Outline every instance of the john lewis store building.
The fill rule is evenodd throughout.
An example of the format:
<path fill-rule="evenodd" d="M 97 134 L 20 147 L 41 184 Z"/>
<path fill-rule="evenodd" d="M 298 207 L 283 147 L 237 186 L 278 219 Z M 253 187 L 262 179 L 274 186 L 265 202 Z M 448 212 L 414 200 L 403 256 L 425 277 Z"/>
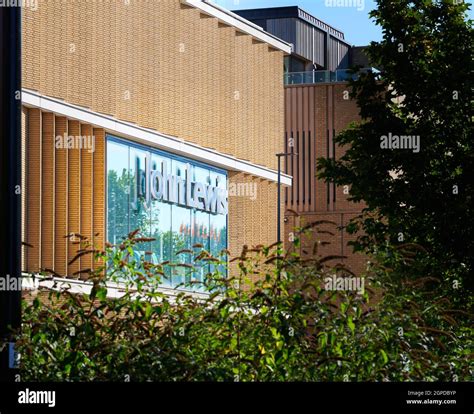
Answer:
<path fill-rule="evenodd" d="M 290 46 L 240 17 L 212 4 L 199 0 L 163 0 L 158 2 L 143 0 L 86 2 L 70 0 L 42 0 L 36 10 L 23 9 L 23 140 L 24 156 L 23 239 L 28 245 L 23 252 L 24 269 L 30 273 L 49 268 L 61 276 L 83 279 L 88 275 L 80 271 L 95 267 L 91 257 L 86 255 L 71 263 L 79 248 L 73 234 L 85 235 L 100 248 L 107 241 L 114 243 L 136 228 L 156 240 L 138 247 L 138 254 L 156 262 L 175 259 L 174 253 L 198 242 L 215 254 L 226 247 L 236 256 L 244 245 L 271 244 L 276 238 L 277 185 L 276 153 L 281 152 L 284 133 L 283 59 L 291 50 Z M 174 286 L 182 281 L 183 275 L 175 272 L 168 283 Z M 283 174 L 282 185 L 291 186 L 291 177 Z M 249 187 L 257 189 L 252 196 L 244 190 Z"/>

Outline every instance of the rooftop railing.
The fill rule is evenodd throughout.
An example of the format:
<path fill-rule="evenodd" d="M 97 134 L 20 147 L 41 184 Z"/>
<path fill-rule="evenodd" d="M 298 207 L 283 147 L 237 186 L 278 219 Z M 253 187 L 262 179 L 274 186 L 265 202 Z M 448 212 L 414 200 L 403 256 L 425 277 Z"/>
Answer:
<path fill-rule="evenodd" d="M 310 84 L 317 83 L 342 82 L 346 82 L 350 79 L 357 79 L 360 72 L 365 73 L 373 69 L 371 68 L 362 68 L 356 73 L 348 69 L 342 69 L 334 71 L 323 70 L 319 71 L 293 72 L 285 73 L 284 78 L 284 84 L 287 85 Z"/>

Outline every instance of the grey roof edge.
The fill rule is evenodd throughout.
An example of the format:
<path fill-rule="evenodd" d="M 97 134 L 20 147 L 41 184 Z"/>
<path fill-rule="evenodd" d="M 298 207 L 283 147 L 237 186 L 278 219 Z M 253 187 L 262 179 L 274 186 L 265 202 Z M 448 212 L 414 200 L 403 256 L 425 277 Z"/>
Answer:
<path fill-rule="evenodd" d="M 338 40 L 350 46 L 352 45 L 344 39 L 344 33 L 340 30 L 314 16 L 310 13 L 298 6 L 282 6 L 280 7 L 258 8 L 250 9 L 232 10 L 233 13 L 238 14 L 247 19 L 253 18 L 254 19 L 264 19 L 287 18 L 298 18 L 321 30 L 325 31 Z"/>

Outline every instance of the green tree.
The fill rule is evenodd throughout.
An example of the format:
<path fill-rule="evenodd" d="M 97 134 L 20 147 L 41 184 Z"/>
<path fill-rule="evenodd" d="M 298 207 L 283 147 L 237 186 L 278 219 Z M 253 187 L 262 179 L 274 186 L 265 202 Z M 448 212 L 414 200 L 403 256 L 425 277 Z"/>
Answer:
<path fill-rule="evenodd" d="M 472 195 L 474 171 L 473 130 L 471 121 L 473 76 L 473 36 L 472 21 L 467 18 L 468 4 L 449 0 L 377 0 L 377 9 L 370 14 L 383 29 L 383 41 L 371 43 L 366 51 L 373 66 L 380 69 L 380 73 L 361 74 L 358 79 L 350 81 L 351 93 L 360 109 L 361 122 L 352 125 L 336 137 L 336 143 L 349 149 L 340 160 L 318 159 L 319 177 L 340 185 L 349 185 L 351 201 L 364 200 L 367 206 L 363 214 L 347 228 L 351 233 L 361 229 L 366 235 L 359 237 L 356 249 L 379 250 L 389 242 L 415 242 L 427 248 L 426 260 L 433 272 L 461 279 L 465 288 L 472 287 L 471 275 L 474 270 L 474 228 Z M 384 149 L 384 136 L 420 136 L 419 152 L 414 149 Z"/>

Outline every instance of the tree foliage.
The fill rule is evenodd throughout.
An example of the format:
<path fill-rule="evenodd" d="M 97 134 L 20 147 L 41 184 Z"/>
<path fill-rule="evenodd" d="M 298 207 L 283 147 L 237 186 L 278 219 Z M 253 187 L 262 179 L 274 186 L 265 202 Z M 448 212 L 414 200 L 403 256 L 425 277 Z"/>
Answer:
<path fill-rule="evenodd" d="M 462 279 L 464 289 L 473 288 L 474 254 L 473 186 L 474 166 L 472 115 L 473 61 L 473 36 L 472 21 L 466 18 L 467 3 L 448 0 L 377 0 L 377 9 L 370 14 L 383 29 L 383 41 L 371 43 L 367 51 L 373 66 L 380 69 L 380 73 L 363 74 L 349 84 L 360 111 L 361 120 L 336 137 L 336 143 L 348 149 L 340 160 L 318 159 L 319 177 L 334 182 L 338 185 L 349 185 L 352 201 L 365 201 L 367 207 L 362 216 L 349 227 L 352 232 L 363 230 L 365 234 L 356 245 L 357 249 L 381 250 L 387 243 L 410 242 L 419 243 L 425 247 L 434 272 Z M 382 148 L 381 138 L 389 135 L 420 136 L 420 150 Z"/>
<path fill-rule="evenodd" d="M 236 268 L 229 278 L 219 272 L 220 266 L 204 280 L 206 294 L 195 295 L 184 289 L 165 293 L 159 289 L 165 266 L 189 266 L 182 264 L 135 263 L 133 248 L 143 240 L 135 234 L 118 246 L 108 246 L 104 252 L 96 252 L 97 259 L 106 264 L 92 275 L 93 288 L 90 294 L 80 295 L 65 289 L 39 292 L 32 301 L 24 302 L 23 325 L 18 344 L 21 360 L 21 381 L 334 381 L 467 380 L 472 376 L 469 351 L 473 341 L 468 326 L 469 315 L 463 310 L 454 309 L 442 288 L 443 280 L 413 280 L 404 275 L 413 252 L 412 245 L 396 250 L 390 260 L 401 265 L 394 271 L 375 264 L 367 272 L 366 292 L 328 291 L 324 280 L 336 270 L 324 267 L 324 259 L 302 260 L 293 254 L 283 254 L 274 246 L 243 250 L 241 256 L 232 260 Z M 214 257 L 196 247 L 193 252 L 185 251 L 198 266 L 201 261 L 225 264 L 221 257 Z M 111 297 L 111 285 L 121 282 L 122 296 Z"/>

